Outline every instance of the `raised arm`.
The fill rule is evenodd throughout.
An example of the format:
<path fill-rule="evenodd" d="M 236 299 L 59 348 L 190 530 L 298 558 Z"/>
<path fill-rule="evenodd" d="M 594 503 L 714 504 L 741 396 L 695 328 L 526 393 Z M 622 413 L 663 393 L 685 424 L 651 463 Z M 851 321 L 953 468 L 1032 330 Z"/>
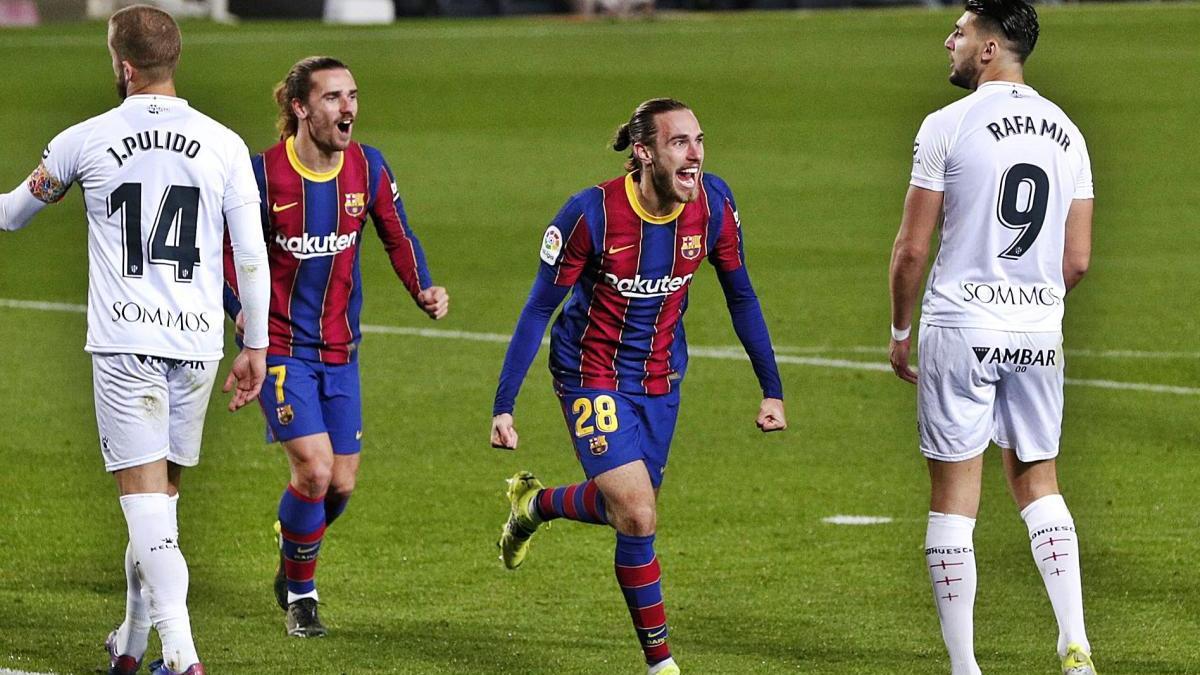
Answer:
<path fill-rule="evenodd" d="M 445 288 L 433 285 L 423 249 L 418 239 L 408 224 L 407 216 L 395 182 L 394 174 L 378 152 L 367 148 L 369 168 L 373 175 L 371 182 L 373 193 L 369 198 L 369 210 L 374 224 L 397 276 L 421 309 L 432 319 L 442 319 L 448 312 L 448 295 Z"/>

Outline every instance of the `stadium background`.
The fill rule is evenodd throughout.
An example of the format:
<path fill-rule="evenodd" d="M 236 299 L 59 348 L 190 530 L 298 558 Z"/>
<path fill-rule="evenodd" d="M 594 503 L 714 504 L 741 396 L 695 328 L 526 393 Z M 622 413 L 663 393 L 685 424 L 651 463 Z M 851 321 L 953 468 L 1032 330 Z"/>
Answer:
<path fill-rule="evenodd" d="M 525 568 L 509 574 L 495 561 L 494 539 L 504 515 L 503 478 L 524 467 L 557 484 L 579 477 L 540 355 L 517 406 L 523 447 L 514 455 L 486 447 L 490 402 L 504 347 L 531 281 L 542 228 L 568 194 L 619 172 L 622 157 L 605 148 L 612 131 L 643 98 L 671 94 L 693 105 L 707 133 L 706 169 L 726 177 L 740 200 L 750 266 L 781 360 L 791 429 L 764 437 L 752 427 L 759 393 L 737 346 L 712 274 L 698 276 L 687 321 L 694 358 L 662 501 L 660 547 L 674 650 L 689 673 L 943 673 L 948 670 L 920 554 L 928 488 L 915 446 L 914 392 L 886 369 L 887 261 L 907 180 L 912 138 L 924 114 L 962 95 L 946 83 L 945 37 L 958 10 L 905 9 L 663 14 L 652 20 L 582 22 L 555 17 L 406 21 L 373 27 L 327 26 L 313 22 L 185 23 L 179 93 L 262 149 L 274 141 L 271 87 L 303 55 L 329 52 L 351 63 L 362 93 L 355 138 L 380 147 L 391 162 L 437 280 L 452 292 L 451 316 L 433 325 L 411 305 L 371 236 L 363 254 L 368 332 L 361 350 L 367 425 L 361 484 L 346 516 L 330 532 L 320 569 L 327 640 L 287 641 L 268 587 L 275 563 L 270 525 L 287 464 L 278 449 L 263 444 L 257 410 L 228 415 L 214 396 L 201 467 L 187 475 L 180 509 L 198 647 L 217 673 L 638 673 L 640 657 L 611 573 L 611 535 L 565 522 L 539 535 Z M 1098 193 L 1093 270 L 1071 297 L 1065 326 L 1069 384 L 1062 460 L 1063 488 L 1082 534 L 1089 631 L 1102 673 L 1199 673 L 1196 491 L 1200 388 L 1196 254 L 1200 247 L 1194 153 L 1199 14 L 1194 3 L 1041 7 L 1043 30 L 1027 79 L 1066 109 L 1088 136 Z M 0 669 L 92 673 L 104 660 L 99 642 L 123 614 L 122 522 L 112 482 L 100 469 L 85 353 L 86 234 L 78 190 L 23 231 L 0 241 Z M 10 91 L 0 111 L 0 186 L 18 186 L 54 133 L 115 104 L 102 24 L 93 22 L 0 31 Z M 1055 673 L 1053 618 L 993 454 L 987 458 L 984 501 L 976 536 L 980 573 L 976 648 L 987 673 Z M 853 527 L 823 522 L 836 514 L 891 517 L 892 523 Z"/>

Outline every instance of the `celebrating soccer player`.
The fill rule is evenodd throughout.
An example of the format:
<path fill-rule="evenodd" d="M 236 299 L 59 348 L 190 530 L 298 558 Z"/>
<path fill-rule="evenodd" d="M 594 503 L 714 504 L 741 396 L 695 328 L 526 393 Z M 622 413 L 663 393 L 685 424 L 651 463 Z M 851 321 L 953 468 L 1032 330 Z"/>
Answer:
<path fill-rule="evenodd" d="M 746 270 L 738 212 L 730 188 L 717 176 L 702 173 L 705 140 L 696 117 L 685 104 L 669 99 L 652 99 L 640 104 L 612 141 L 615 151 L 630 149 L 625 175 L 584 190 L 571 197 L 546 230 L 540 248 L 541 265 L 506 355 L 494 404 L 491 440 L 493 447 L 516 449 L 518 438 L 512 415 L 517 392 L 539 347 L 546 326 L 557 307 L 571 293 L 552 330 L 550 368 L 575 450 L 587 478 L 584 483 L 547 489 L 531 474 L 523 471 L 509 479 L 510 514 L 498 543 L 505 566 L 514 569 L 524 561 L 531 536 L 542 523 L 559 518 L 611 526 L 616 530 L 615 572 L 651 674 L 680 672 L 668 647 L 659 565 L 655 552 L 656 502 L 678 413 L 680 387 L 688 361 L 682 321 L 691 280 L 706 256 L 717 270 L 736 332 L 751 360 L 763 393 L 756 424 L 765 432 L 785 429 L 782 388 L 766 324 Z"/>
<path fill-rule="evenodd" d="M 260 397 L 271 438 L 282 443 L 290 461 L 291 477 L 278 506 L 280 559 L 275 581 L 276 600 L 285 613 L 287 635 L 318 638 L 326 632 L 317 614 L 318 598 L 314 575 L 325 529 L 342 514 L 354 489 L 363 435 L 358 360 L 362 287 L 358 248 L 368 216 L 373 222 L 396 273 L 419 307 L 434 320 L 448 313 L 447 290 L 432 285 L 421 246 L 410 228 L 392 171 L 377 149 L 350 140 L 358 109 L 356 83 L 348 67 L 332 57 L 310 57 L 297 62 L 275 90 L 282 141 L 254 158 L 252 163 L 262 199 L 261 219 L 271 264 L 270 338 L 267 375 Z M 228 274 L 227 312 L 238 316 L 238 280 Z"/>
<path fill-rule="evenodd" d="M 164 658 L 149 665 L 152 675 L 201 675 L 205 672 L 194 646 L 187 606 L 188 568 L 180 549 L 177 506 L 182 468 L 197 465 L 207 404 L 223 349 L 221 249 L 226 223 L 233 253 L 229 269 L 245 292 L 245 347 L 235 360 L 224 390 L 238 386 L 229 409 L 234 410 L 255 399 L 264 378 L 269 284 L 266 253 L 259 235 L 256 191 L 247 148 L 238 136 L 177 97 L 173 78 L 182 45 L 178 27 L 168 13 L 146 6 L 132 6 L 115 13 L 108 22 L 108 40 L 121 106 L 65 130 L 52 140 L 27 184 L 0 198 L 0 230 L 20 229 L 44 206 L 62 199 L 72 182 L 83 187 L 89 230 L 88 352 L 92 354 L 96 414 L 105 468 L 115 476 L 128 532 L 125 565 L 127 598 L 125 622 L 107 638 L 110 675 L 130 675 L 140 668 L 152 625 L 159 632 Z"/>
<path fill-rule="evenodd" d="M 951 62 L 950 82 L 973 93 L 926 117 L 917 135 L 910 183 L 891 263 L 892 328 L 891 363 L 898 377 L 917 385 L 919 441 L 931 478 L 931 503 L 924 550 L 953 675 L 980 674 L 973 650 L 973 608 L 977 577 L 972 535 L 979 502 L 983 453 L 992 441 L 1001 448 L 1009 486 L 1029 532 L 1032 553 L 1059 623 L 1058 651 L 1064 675 L 1094 675 L 1084 624 L 1078 542 L 1072 517 L 1058 489 L 1055 462 L 1059 449 L 1063 403 L 1062 320 L 1066 293 L 1079 282 L 1089 265 L 1093 196 L 1090 162 L 1082 133 L 1060 108 L 1024 83 L 1023 64 L 1035 46 L 1039 30 L 1035 9 L 1021 0 L 970 0 L 945 43 Z M 944 212 L 941 242 L 922 305 L 918 375 L 909 366 L 911 320 L 932 234 Z"/>

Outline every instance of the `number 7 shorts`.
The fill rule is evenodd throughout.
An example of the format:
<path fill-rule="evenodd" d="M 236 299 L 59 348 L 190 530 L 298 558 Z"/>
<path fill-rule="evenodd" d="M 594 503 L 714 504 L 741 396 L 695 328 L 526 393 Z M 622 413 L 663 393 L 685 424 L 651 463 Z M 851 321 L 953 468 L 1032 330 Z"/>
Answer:
<path fill-rule="evenodd" d="M 180 466 L 195 466 L 199 461 L 204 420 L 219 362 L 188 361 L 131 354 L 97 354 L 92 354 L 95 411 L 105 469 L 113 472 L 166 459 Z"/>
<path fill-rule="evenodd" d="M 267 355 L 267 376 L 258 397 L 268 424 L 267 440 L 283 442 L 314 434 L 328 433 L 334 454 L 357 454 L 362 448 L 362 415 L 360 381 L 357 360 L 340 365 L 274 355 Z"/>
<path fill-rule="evenodd" d="M 610 470 L 635 461 L 643 461 L 655 489 L 661 485 L 668 458 L 670 443 L 676 426 L 679 404 L 679 392 L 677 388 L 668 394 L 658 395 L 629 394 L 615 391 L 575 387 L 556 382 L 555 389 L 561 403 L 569 434 L 586 476 L 590 479 Z"/>
<path fill-rule="evenodd" d="M 931 459 L 951 462 L 968 460 L 984 452 L 990 442 L 1015 451 L 1021 461 L 1030 462 L 1054 458 L 1058 454 L 1063 408 L 1064 365 L 1061 332 L 1010 332 L 984 329 L 940 327 L 922 324 L 919 335 L 918 426 L 922 455 Z"/>

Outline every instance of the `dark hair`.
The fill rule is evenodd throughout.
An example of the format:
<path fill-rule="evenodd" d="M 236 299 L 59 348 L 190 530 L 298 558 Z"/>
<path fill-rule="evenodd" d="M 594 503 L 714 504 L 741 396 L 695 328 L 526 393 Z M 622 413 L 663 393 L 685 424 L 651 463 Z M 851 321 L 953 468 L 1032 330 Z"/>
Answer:
<path fill-rule="evenodd" d="M 108 21 L 110 44 L 119 61 L 127 61 L 141 72 L 148 80 L 156 82 L 172 78 L 181 53 L 181 36 L 178 26 L 168 12 L 146 5 L 132 5 L 113 14 Z"/>
<path fill-rule="evenodd" d="M 312 56 L 303 59 L 292 66 L 284 80 L 278 83 L 274 89 L 274 97 L 279 107 L 279 113 L 276 125 L 283 139 L 296 134 L 298 129 L 298 120 L 290 105 L 293 98 L 306 102 L 313 86 L 312 74 L 319 71 L 342 69 L 349 70 L 347 66 L 339 60 L 329 56 Z"/>
<path fill-rule="evenodd" d="M 1032 6 L 1023 0 L 965 0 L 965 10 L 974 14 L 993 32 L 1003 35 L 1010 43 L 1020 62 L 1024 62 L 1034 49 L 1039 35 L 1039 25 L 1036 12 Z"/>
<path fill-rule="evenodd" d="M 612 148 L 617 151 L 622 151 L 637 143 L 653 145 L 657 131 L 655 120 L 656 115 L 667 112 L 691 109 L 685 104 L 672 98 L 655 98 L 643 102 L 635 109 L 628 122 L 621 125 L 617 130 L 612 141 Z M 626 172 L 635 172 L 640 170 L 641 164 L 631 151 L 625 165 Z"/>

